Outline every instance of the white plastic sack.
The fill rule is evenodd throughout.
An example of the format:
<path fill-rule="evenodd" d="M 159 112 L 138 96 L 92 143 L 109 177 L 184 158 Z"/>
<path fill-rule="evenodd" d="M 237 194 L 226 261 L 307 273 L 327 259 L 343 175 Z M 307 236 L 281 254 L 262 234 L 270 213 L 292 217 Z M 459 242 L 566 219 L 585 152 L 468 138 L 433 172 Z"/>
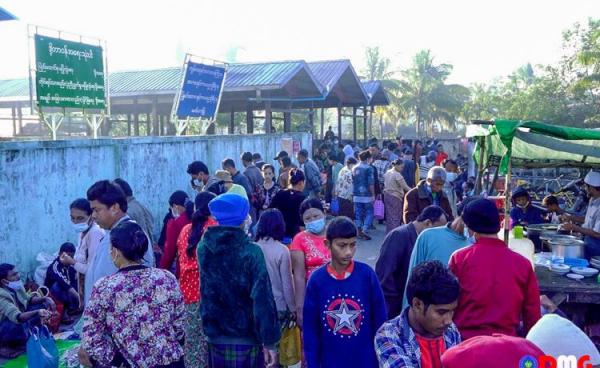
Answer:
<path fill-rule="evenodd" d="M 34 281 L 40 286 L 44 285 L 47 269 L 57 256 L 46 252 L 40 252 L 36 257 L 36 261 L 40 264 L 36 268 L 34 274 Z"/>

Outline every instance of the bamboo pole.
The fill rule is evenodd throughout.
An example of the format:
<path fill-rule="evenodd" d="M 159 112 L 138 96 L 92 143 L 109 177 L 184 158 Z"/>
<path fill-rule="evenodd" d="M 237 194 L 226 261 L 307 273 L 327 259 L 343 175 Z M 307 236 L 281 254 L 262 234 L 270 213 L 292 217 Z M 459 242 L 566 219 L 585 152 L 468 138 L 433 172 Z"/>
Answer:
<path fill-rule="evenodd" d="M 480 137 L 479 142 L 480 148 L 478 168 L 478 172 L 475 191 L 478 195 L 480 195 L 483 187 L 483 176 L 485 169 L 484 161 L 485 155 L 485 149 L 486 137 Z"/>
<path fill-rule="evenodd" d="M 508 246 L 509 239 L 510 215 L 511 197 L 511 193 L 512 187 L 511 189 L 512 171 L 512 160 L 509 156 L 508 168 L 507 173 L 505 179 L 505 201 L 504 208 L 505 208 L 504 212 L 505 216 L 504 223 L 504 241 Z"/>

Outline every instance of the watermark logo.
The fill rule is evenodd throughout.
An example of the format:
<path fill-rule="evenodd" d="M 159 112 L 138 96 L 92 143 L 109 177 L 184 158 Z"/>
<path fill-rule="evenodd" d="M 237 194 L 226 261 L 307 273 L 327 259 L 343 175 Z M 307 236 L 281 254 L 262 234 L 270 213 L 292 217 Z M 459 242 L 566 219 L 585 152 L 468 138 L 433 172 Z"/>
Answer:
<path fill-rule="evenodd" d="M 537 358 L 527 355 L 522 358 L 519 363 L 519 368 L 538 368 L 538 363 Z"/>
<path fill-rule="evenodd" d="M 519 368 L 592 368 L 592 364 L 588 362 L 590 361 L 590 355 L 585 355 L 578 358 L 572 355 L 568 356 L 562 355 L 555 357 L 543 355 L 544 356 L 535 357 L 528 355 L 522 358 L 519 363 Z"/>

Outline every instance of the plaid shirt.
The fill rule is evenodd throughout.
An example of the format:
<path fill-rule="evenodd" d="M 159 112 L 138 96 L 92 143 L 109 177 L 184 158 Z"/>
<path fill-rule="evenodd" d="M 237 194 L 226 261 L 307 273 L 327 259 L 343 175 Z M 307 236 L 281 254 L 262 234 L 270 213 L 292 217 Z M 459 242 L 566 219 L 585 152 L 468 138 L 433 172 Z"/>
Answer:
<path fill-rule="evenodd" d="M 384 181 L 384 177 L 385 173 L 390 169 L 391 163 L 391 161 L 378 159 L 373 162 L 373 166 L 376 168 L 380 185 L 382 190 L 383 190 Z"/>
<path fill-rule="evenodd" d="M 417 368 L 421 367 L 421 351 L 415 335 L 408 321 L 408 312 L 409 308 L 406 308 L 399 316 L 383 324 L 375 336 L 375 349 L 380 368 Z M 460 333 L 453 323 L 444 333 L 444 339 L 447 349 L 457 345 L 461 342 Z"/>

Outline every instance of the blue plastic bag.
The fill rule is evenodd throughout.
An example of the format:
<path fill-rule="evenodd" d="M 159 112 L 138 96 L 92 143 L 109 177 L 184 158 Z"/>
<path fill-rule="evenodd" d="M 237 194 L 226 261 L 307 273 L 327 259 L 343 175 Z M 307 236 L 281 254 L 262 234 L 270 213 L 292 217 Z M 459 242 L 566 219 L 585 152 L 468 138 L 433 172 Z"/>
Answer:
<path fill-rule="evenodd" d="M 339 201 L 337 197 L 333 198 L 332 198 L 331 202 L 330 207 L 332 214 L 337 215 L 339 214 Z"/>
<path fill-rule="evenodd" d="M 30 329 L 28 333 L 29 337 L 26 345 L 27 357 L 27 363 L 29 368 L 58 368 L 59 364 L 59 353 L 53 337 L 45 326 L 35 327 Z"/>

